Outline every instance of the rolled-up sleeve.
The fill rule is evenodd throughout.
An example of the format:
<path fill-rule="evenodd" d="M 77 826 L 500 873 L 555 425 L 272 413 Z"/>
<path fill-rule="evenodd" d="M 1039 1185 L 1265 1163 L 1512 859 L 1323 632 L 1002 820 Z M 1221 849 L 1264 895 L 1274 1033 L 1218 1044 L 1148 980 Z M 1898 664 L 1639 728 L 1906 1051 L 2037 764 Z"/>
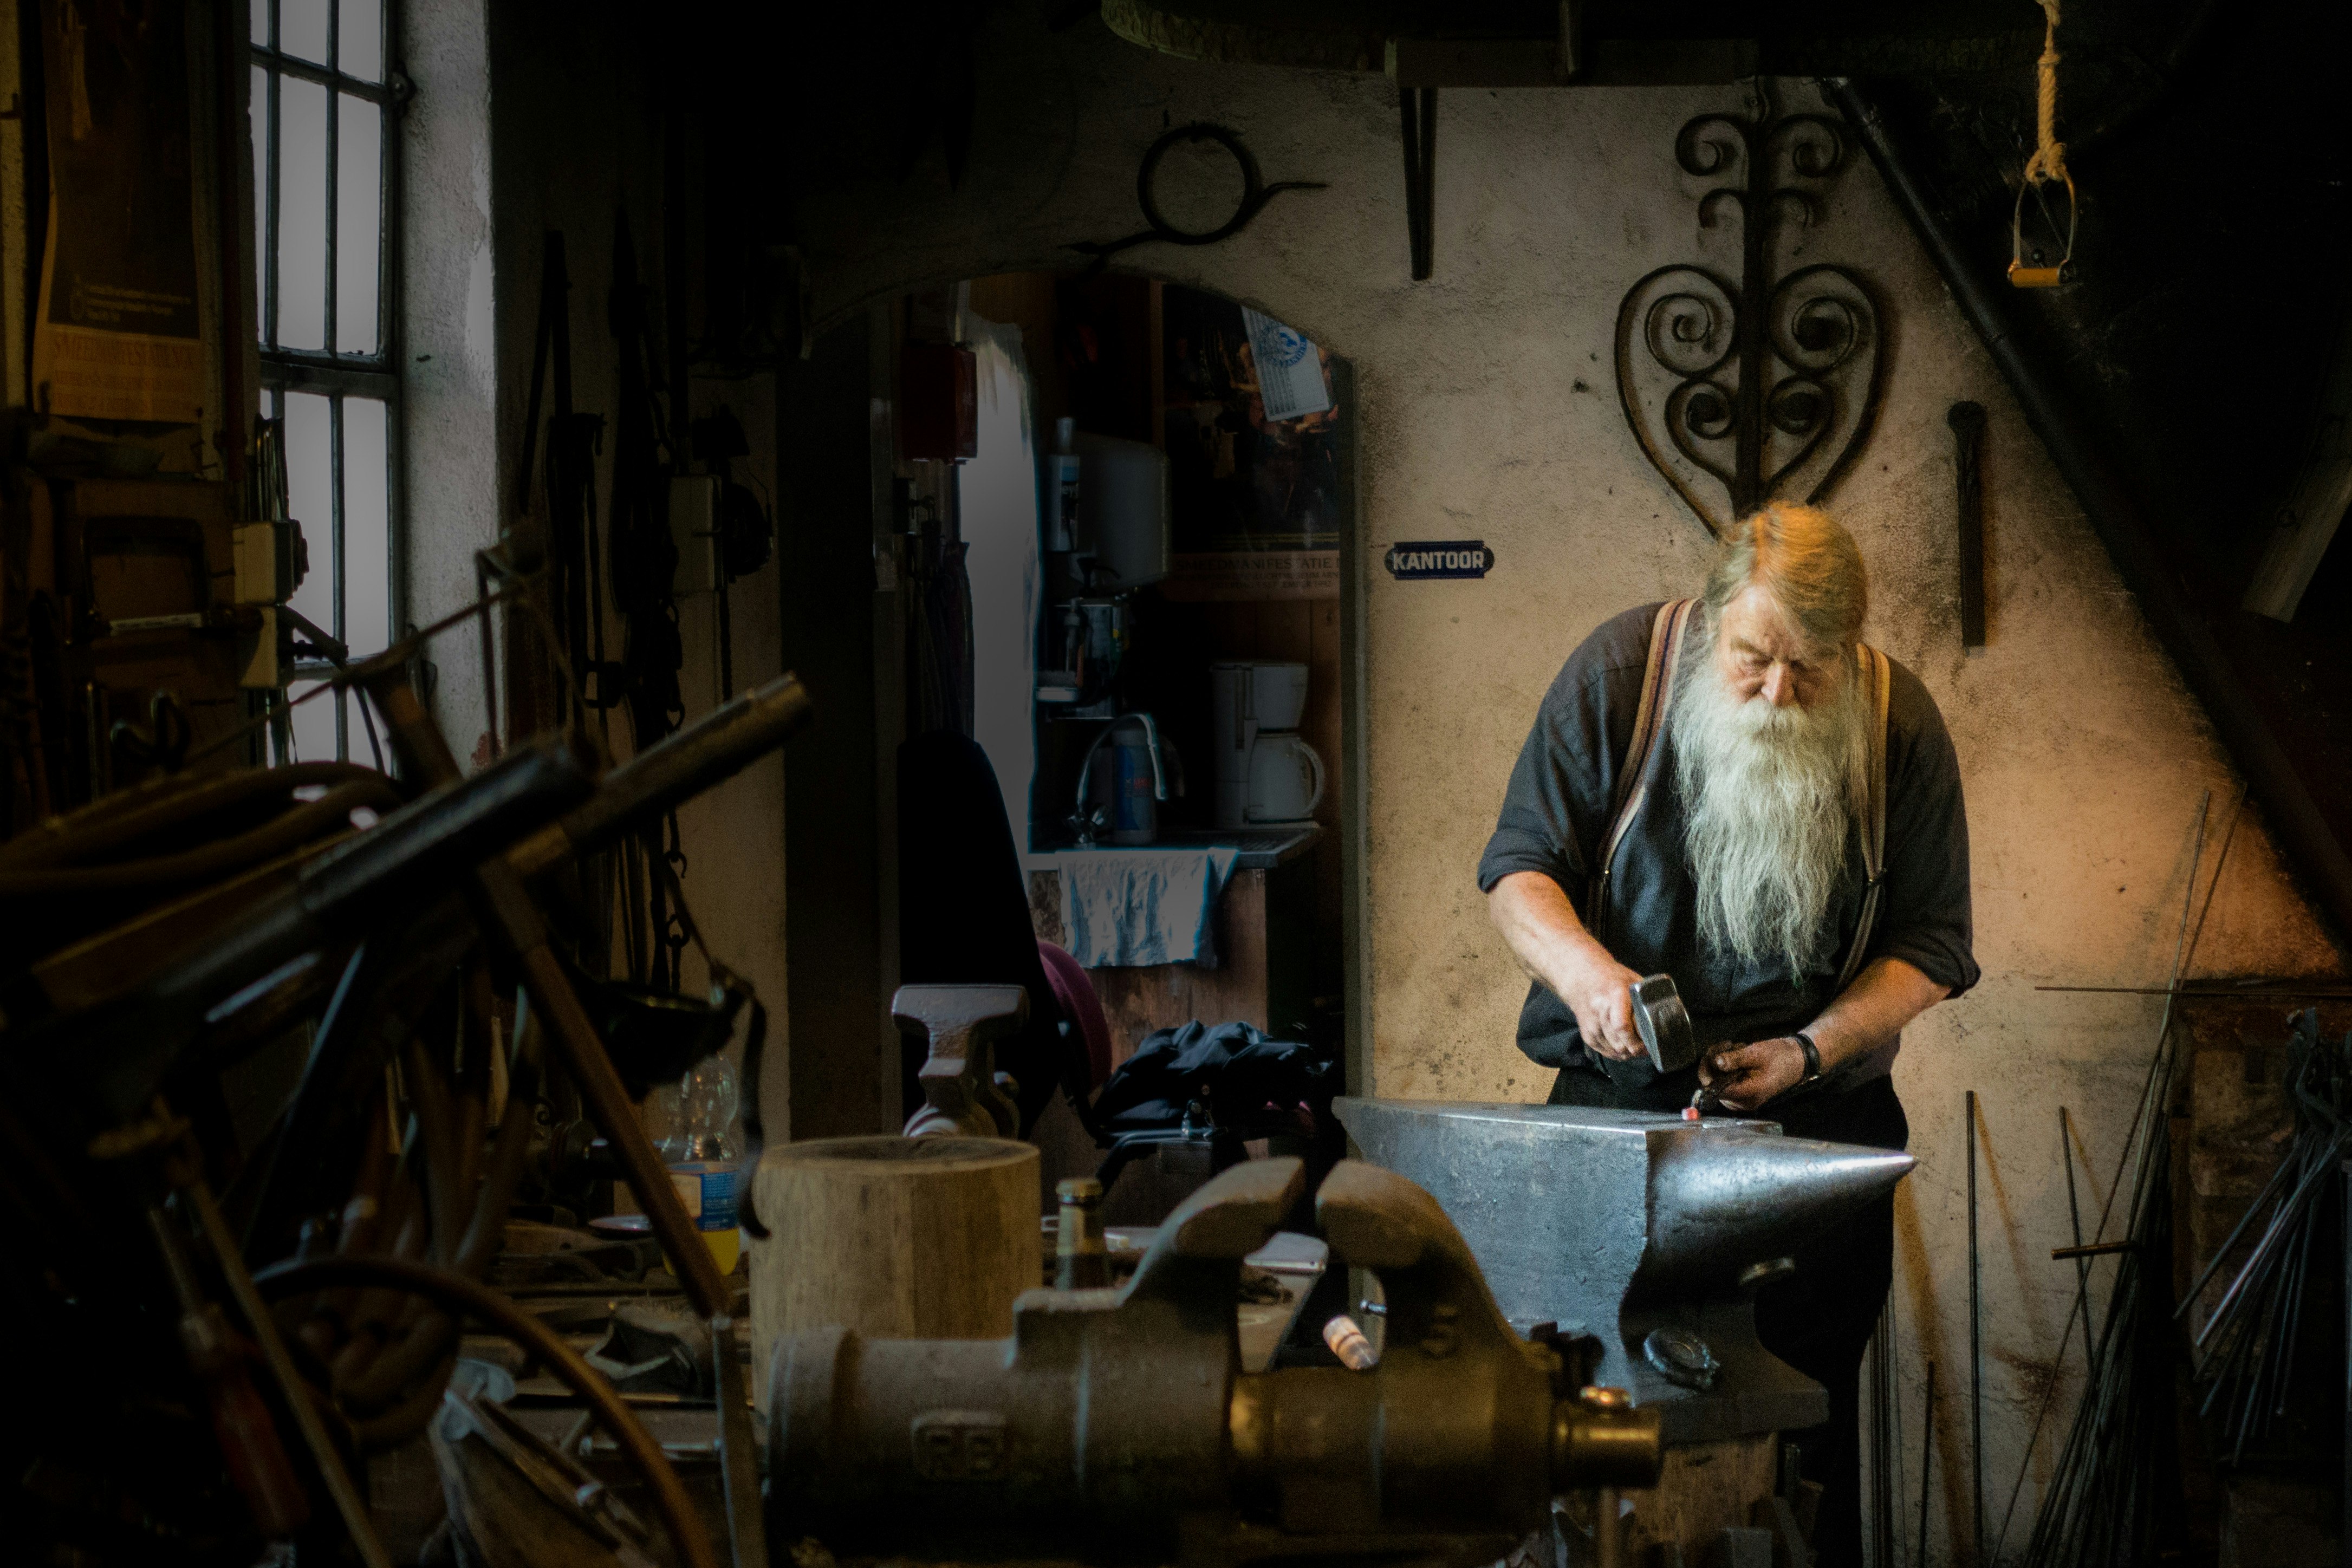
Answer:
<path fill-rule="evenodd" d="M 1958 761 L 1951 738 L 1931 697 L 1908 672 L 1900 672 L 1896 706 L 1908 711 L 1902 748 L 1890 745 L 1884 916 L 1871 946 L 1872 956 L 1901 958 L 1957 997 L 1974 986 L 1981 973 L 1973 954 L 1969 834 Z"/>
<path fill-rule="evenodd" d="M 1496 826 L 1478 864 L 1477 878 L 1482 894 L 1515 872 L 1535 872 L 1549 876 L 1566 892 L 1582 915 L 1593 851 L 1608 813 L 1616 760 L 1629 740 L 1633 717 L 1622 688 L 1638 687 L 1654 606 L 1616 617 L 1586 640 L 1564 664 L 1547 693 L 1512 771 Z"/>

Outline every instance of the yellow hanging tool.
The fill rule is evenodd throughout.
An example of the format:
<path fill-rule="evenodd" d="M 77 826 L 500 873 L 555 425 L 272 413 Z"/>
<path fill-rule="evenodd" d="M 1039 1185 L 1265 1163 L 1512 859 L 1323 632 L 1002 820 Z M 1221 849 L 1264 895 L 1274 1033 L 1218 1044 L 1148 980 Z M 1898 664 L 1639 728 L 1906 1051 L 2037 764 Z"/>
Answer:
<path fill-rule="evenodd" d="M 2008 269 L 2009 281 L 2019 288 L 2057 287 L 2072 257 L 2079 214 L 2074 185 L 2064 163 L 2064 146 L 2055 137 L 2058 51 L 2054 36 L 2060 15 L 2060 0 L 2039 0 L 2046 17 L 2045 46 L 2039 61 L 2038 113 L 2038 147 L 2023 170 L 2012 219 L 2012 259 Z M 2042 265 L 2044 255 L 2037 246 L 2032 266 L 2026 262 L 2021 217 L 2029 193 L 2042 200 L 2041 186 L 2061 184 L 2065 187 L 2067 213 L 2064 250 L 2054 265 Z"/>

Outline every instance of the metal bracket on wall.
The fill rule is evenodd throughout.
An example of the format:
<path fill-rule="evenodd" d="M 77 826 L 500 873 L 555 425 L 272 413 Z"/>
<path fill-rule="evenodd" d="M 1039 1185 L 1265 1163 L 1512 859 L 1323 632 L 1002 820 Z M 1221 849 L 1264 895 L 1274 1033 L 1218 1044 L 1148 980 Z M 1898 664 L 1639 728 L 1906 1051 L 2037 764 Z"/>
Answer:
<path fill-rule="evenodd" d="M 1412 278 L 1416 282 L 1429 279 L 1433 270 L 1433 169 L 1437 89 L 1433 87 L 1400 86 L 1399 94 Z"/>
<path fill-rule="evenodd" d="M 1774 277 L 1774 235 L 1787 215 L 1808 228 L 1821 220 L 1818 192 L 1845 164 L 1848 143 L 1840 120 L 1821 113 L 1778 115 L 1768 93 L 1759 91 L 1753 115 L 1707 114 L 1685 123 L 1675 140 L 1675 162 L 1688 175 L 1738 179 L 1707 190 L 1697 202 L 1700 225 L 1711 228 L 1724 205 L 1735 209 L 1741 226 L 1741 271 L 1735 283 L 1696 263 L 1660 267 L 1635 282 L 1620 304 L 1614 362 L 1624 415 L 1645 455 L 1697 517 L 1717 537 L 1766 501 L 1801 486 L 1806 503 L 1822 501 L 1858 455 L 1883 403 L 1886 354 L 1875 294 L 1858 274 L 1843 266 L 1818 262 Z M 1727 493 L 1727 515 L 1710 508 L 1699 488 L 1710 479 Z"/>
<path fill-rule="evenodd" d="M 1151 143 L 1139 164 L 1137 181 L 1138 199 L 1148 228 L 1111 242 L 1073 242 L 1066 247 L 1093 256 L 1092 272 L 1102 269 L 1111 256 L 1136 246 L 1159 241 L 1185 246 L 1202 246 L 1221 242 L 1245 228 L 1275 196 L 1286 191 L 1325 189 L 1325 183 L 1300 181 L 1265 182 L 1255 158 L 1235 131 L 1209 122 L 1193 122 L 1167 131 Z M 1156 197 L 1155 184 L 1163 158 L 1177 144 L 1213 141 L 1230 153 L 1244 183 L 1241 200 L 1229 218 L 1213 229 L 1195 231 L 1180 228 L 1166 218 Z"/>

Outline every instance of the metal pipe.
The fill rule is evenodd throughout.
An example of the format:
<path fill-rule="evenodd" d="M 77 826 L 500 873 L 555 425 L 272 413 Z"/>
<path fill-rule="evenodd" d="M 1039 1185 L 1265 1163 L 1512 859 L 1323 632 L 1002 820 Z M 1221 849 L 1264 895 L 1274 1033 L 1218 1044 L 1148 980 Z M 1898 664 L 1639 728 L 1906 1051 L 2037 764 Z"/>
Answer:
<path fill-rule="evenodd" d="M 646 1481 L 676 1551 L 688 1568 L 719 1568 L 716 1553 L 698 1511 L 658 1444 L 604 1376 L 538 1318 L 490 1289 L 460 1276 L 415 1263 L 387 1259 L 337 1256 L 277 1265 L 253 1277 L 260 1294 L 274 1297 L 306 1294 L 338 1285 L 389 1286 L 403 1292 L 426 1296 L 448 1312 L 478 1319 L 513 1339 L 584 1400 Z"/>
<path fill-rule="evenodd" d="M 102 1113 L 125 1121 L 142 1113 L 208 1008 L 279 965 L 384 915 L 389 907 L 429 895 L 468 866 L 499 852 L 585 796 L 592 783 L 568 755 L 536 747 L 518 750 L 473 777 L 426 795 L 308 862 L 289 885 L 240 913 L 235 925 L 159 972 L 151 983 L 112 1001 L 38 1025 L 43 1041 L 72 1039 L 76 1070 L 89 1078 Z M 26 1040 L 26 1054 L 38 1055 L 43 1048 Z"/>
<path fill-rule="evenodd" d="M 776 748 L 814 717 L 814 705 L 796 675 L 789 673 L 733 700 L 614 768 L 601 780 L 596 794 L 559 821 L 514 848 L 509 862 L 522 875 L 532 876 L 576 854 L 598 851 L 688 799 L 731 777 Z"/>
<path fill-rule="evenodd" d="M 2314 799 L 2156 542 L 2142 508 L 2056 382 L 2023 341 L 1980 268 L 1969 264 L 1875 105 L 1851 78 L 1824 78 L 1820 84 L 1848 122 L 1964 314 L 1976 330 L 2156 632 L 2262 800 L 2270 825 L 2284 841 L 2311 891 L 2342 929 L 2352 929 L 2352 858 Z"/>
<path fill-rule="evenodd" d="M 1615 1487 L 1601 1487 L 1594 1491 L 1594 1553 L 1596 1568 L 1624 1568 L 1623 1531 L 1622 1522 L 1621 1494 Z"/>

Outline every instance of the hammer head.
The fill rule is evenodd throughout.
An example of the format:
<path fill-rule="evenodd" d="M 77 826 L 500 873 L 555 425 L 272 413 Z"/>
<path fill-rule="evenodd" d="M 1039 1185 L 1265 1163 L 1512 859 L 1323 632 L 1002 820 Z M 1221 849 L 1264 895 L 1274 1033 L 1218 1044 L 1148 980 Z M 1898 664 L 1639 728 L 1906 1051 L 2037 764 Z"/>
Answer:
<path fill-rule="evenodd" d="M 1644 977 L 1631 988 L 1632 1009 L 1636 1028 L 1654 1067 L 1663 1075 L 1692 1065 L 1697 1054 L 1690 1019 L 1671 977 L 1663 973 Z"/>

